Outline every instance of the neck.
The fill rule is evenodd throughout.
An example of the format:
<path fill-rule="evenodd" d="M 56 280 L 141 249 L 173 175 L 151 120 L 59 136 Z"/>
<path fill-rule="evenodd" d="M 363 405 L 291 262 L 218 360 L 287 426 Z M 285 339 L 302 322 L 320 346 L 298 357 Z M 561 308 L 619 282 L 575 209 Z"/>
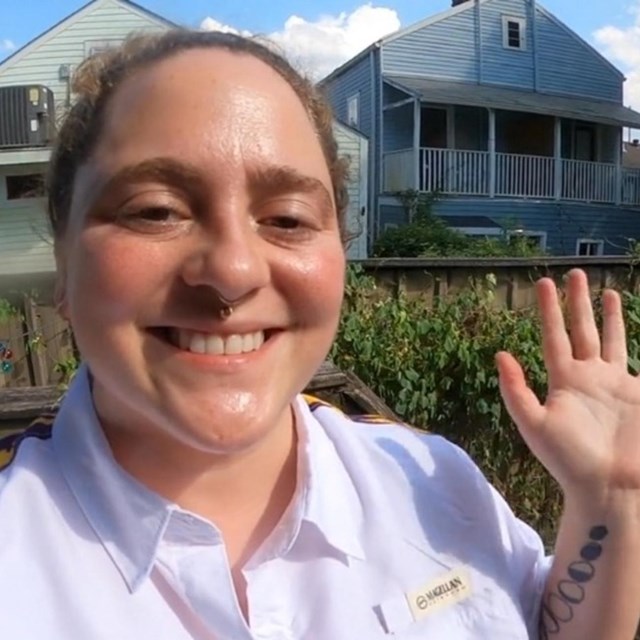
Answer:
<path fill-rule="evenodd" d="M 212 454 L 194 449 L 164 434 L 155 433 L 153 437 L 102 425 L 116 460 L 124 469 L 147 487 L 183 508 L 199 515 L 215 524 L 222 532 L 232 566 L 242 564 L 255 550 L 276 526 L 294 496 L 297 476 L 297 439 L 293 418 L 290 413 L 285 423 L 279 428 L 272 431 L 250 449 L 226 455 Z"/>

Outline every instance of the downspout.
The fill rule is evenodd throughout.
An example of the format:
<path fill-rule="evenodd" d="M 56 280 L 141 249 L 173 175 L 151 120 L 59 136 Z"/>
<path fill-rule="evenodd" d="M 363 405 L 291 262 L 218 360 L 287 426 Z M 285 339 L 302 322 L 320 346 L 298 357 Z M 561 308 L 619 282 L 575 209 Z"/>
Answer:
<path fill-rule="evenodd" d="M 371 131 L 369 157 L 369 183 L 368 206 L 371 224 L 368 229 L 368 247 L 367 256 L 371 253 L 374 241 L 377 236 L 380 223 L 379 216 L 377 174 L 381 167 L 376 168 L 375 154 L 377 137 L 376 132 L 377 124 L 374 116 L 371 123 Z M 375 112 L 375 70 L 374 47 L 370 49 L 370 79 L 372 98 L 372 108 Z"/>
<path fill-rule="evenodd" d="M 480 0 L 475 0 L 476 45 L 477 49 L 476 55 L 477 59 L 477 78 L 478 84 L 483 84 L 483 52 L 482 29 L 482 23 L 481 21 L 482 17 L 480 5 Z"/>
<path fill-rule="evenodd" d="M 532 14 L 531 19 L 532 36 L 533 70 L 534 91 L 538 93 L 540 89 L 539 84 L 538 45 L 537 23 L 537 15 L 536 0 L 530 0 L 530 6 Z"/>
<path fill-rule="evenodd" d="M 379 52 L 379 63 L 377 71 L 378 77 L 378 122 L 379 126 L 378 133 L 378 158 L 377 162 L 378 168 L 378 183 L 376 187 L 378 195 L 380 191 L 381 179 L 381 174 L 383 163 L 383 151 L 384 129 L 383 95 L 383 71 L 384 67 L 383 62 L 383 48 L 380 40 L 375 45 Z M 379 212 L 378 213 L 378 232 L 379 230 Z M 376 207 L 379 209 L 379 205 Z"/>

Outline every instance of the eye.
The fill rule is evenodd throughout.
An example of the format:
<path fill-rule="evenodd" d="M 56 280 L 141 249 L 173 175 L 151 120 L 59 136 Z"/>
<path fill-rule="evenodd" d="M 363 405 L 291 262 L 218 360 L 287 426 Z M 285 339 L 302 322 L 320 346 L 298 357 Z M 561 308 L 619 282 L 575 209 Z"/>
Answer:
<path fill-rule="evenodd" d="M 191 222 L 191 217 L 184 212 L 168 206 L 156 205 L 121 211 L 117 217 L 117 221 L 120 225 L 132 230 L 144 233 L 163 233 L 180 230 Z"/>
<path fill-rule="evenodd" d="M 298 219 L 292 216 L 282 215 L 284 216 L 277 216 L 272 218 L 267 221 L 270 225 L 277 228 L 290 230 L 297 229 L 302 226 L 302 222 Z"/>

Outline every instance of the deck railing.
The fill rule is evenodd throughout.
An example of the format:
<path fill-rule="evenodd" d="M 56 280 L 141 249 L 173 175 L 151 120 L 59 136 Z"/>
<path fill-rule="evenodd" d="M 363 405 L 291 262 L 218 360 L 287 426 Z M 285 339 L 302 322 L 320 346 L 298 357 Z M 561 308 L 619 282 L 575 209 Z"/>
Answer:
<path fill-rule="evenodd" d="M 640 169 L 620 169 L 614 164 L 563 159 L 559 161 L 552 157 L 475 151 L 427 148 L 421 148 L 418 155 L 413 149 L 404 149 L 384 154 L 383 165 L 383 187 L 386 192 L 400 191 L 410 189 L 454 195 L 487 196 L 569 200 L 585 202 L 633 205 L 640 205 Z M 418 171 L 414 164 L 419 157 Z"/>

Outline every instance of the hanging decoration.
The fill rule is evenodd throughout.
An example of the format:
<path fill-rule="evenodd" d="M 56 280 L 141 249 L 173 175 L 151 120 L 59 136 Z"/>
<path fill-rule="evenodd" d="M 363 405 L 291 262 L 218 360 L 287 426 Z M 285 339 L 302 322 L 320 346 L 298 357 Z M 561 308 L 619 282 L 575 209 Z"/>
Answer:
<path fill-rule="evenodd" d="M 0 340 L 0 374 L 8 374 L 12 372 L 14 367 L 13 358 L 13 353 L 9 345 L 8 341 Z"/>

